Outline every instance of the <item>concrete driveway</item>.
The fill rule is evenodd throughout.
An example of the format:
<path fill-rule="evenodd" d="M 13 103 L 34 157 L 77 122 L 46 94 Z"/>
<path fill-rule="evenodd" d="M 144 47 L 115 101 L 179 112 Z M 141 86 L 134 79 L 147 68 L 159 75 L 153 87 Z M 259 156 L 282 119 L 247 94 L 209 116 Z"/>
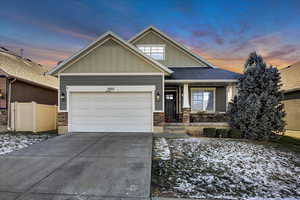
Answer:
<path fill-rule="evenodd" d="M 122 199 L 149 199 L 150 195 L 151 169 L 152 133 L 75 133 L 53 138 L 41 143 L 33 145 L 28 148 L 5 155 L 0 157 L 0 200 L 6 200 L 94 200 L 107 199 L 111 200 Z"/>

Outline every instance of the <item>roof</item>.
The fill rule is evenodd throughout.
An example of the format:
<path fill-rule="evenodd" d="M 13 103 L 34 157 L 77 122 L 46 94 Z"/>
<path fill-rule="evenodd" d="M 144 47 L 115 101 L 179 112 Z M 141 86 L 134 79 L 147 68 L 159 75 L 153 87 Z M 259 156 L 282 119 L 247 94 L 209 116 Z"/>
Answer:
<path fill-rule="evenodd" d="M 221 69 L 217 68 L 205 67 L 174 67 L 170 69 L 172 69 L 173 73 L 170 77 L 166 77 L 166 80 L 209 80 L 213 81 L 217 80 L 230 81 L 237 81 L 241 76 L 241 74 L 240 74 L 226 70 Z"/>
<path fill-rule="evenodd" d="M 56 77 L 44 74 L 49 70 L 47 68 L 28 59 L 22 58 L 4 48 L 0 48 L 0 71 L 2 71 L 6 76 L 15 78 L 41 86 L 54 89 L 58 89 L 58 81 Z"/>
<path fill-rule="evenodd" d="M 64 61 L 59 64 L 47 73 L 53 75 L 54 75 L 69 64 L 76 59 L 80 59 L 80 57 L 85 55 L 89 53 L 89 50 L 94 48 L 99 45 L 101 45 L 101 42 L 105 40 L 106 38 L 111 37 L 115 39 L 119 42 L 121 43 L 128 48 L 134 51 L 135 53 L 144 58 L 148 61 L 168 74 L 172 74 L 172 70 L 158 62 L 149 56 L 146 55 L 137 48 L 129 43 L 125 41 L 118 36 L 114 33 L 110 31 L 108 31 L 102 35 L 93 42 L 86 47 L 76 53 Z"/>
<path fill-rule="evenodd" d="M 300 62 L 296 62 L 298 63 L 292 64 L 293 65 L 287 67 L 280 70 L 282 81 L 282 85 L 283 83 L 282 89 L 286 91 L 287 92 L 296 91 L 300 90 Z"/>
<path fill-rule="evenodd" d="M 149 31 L 153 31 L 157 33 L 164 38 L 174 44 L 185 52 L 189 54 L 193 57 L 202 62 L 206 64 L 208 67 L 217 68 L 217 67 L 210 63 L 206 60 L 200 56 L 196 54 L 191 50 L 183 45 L 184 44 L 179 43 L 170 37 L 153 26 L 150 26 L 148 27 L 128 40 L 129 43 L 132 43 L 139 38 L 145 33 Z"/>

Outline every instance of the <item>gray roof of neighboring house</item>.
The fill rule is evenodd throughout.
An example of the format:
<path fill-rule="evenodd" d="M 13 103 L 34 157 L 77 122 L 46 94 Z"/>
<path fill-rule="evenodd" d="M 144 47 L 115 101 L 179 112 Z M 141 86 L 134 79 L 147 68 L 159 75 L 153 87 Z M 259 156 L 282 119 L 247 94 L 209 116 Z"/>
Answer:
<path fill-rule="evenodd" d="M 31 83 L 46 87 L 56 89 L 57 91 L 58 87 L 58 80 L 55 76 L 46 75 L 44 74 L 48 71 L 47 68 L 32 61 L 28 59 L 20 57 L 6 49 L 2 47 L 0 49 L 0 72 L 12 77 L 15 78 L 25 81 L 31 82 Z"/>
<path fill-rule="evenodd" d="M 167 80 L 220 80 L 237 79 L 241 77 L 241 74 L 221 69 L 217 68 L 205 67 L 170 67 L 170 68 L 173 72 L 170 77 L 166 77 Z"/>

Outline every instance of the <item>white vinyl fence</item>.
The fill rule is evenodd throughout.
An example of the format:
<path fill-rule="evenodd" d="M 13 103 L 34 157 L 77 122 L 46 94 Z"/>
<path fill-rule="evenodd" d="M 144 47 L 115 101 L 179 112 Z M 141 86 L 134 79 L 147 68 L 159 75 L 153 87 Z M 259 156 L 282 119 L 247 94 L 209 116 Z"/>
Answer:
<path fill-rule="evenodd" d="M 40 132 L 54 130 L 56 130 L 57 110 L 57 106 L 53 105 L 50 105 L 38 104 L 34 102 L 26 103 L 13 102 L 15 103 L 11 103 L 11 127 L 13 131 L 21 131 Z"/>

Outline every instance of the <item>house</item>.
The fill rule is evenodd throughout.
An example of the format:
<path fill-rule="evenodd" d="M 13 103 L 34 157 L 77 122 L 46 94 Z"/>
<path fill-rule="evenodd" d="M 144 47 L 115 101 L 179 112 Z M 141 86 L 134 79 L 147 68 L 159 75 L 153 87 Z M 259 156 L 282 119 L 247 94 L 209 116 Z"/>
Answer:
<path fill-rule="evenodd" d="M 280 70 L 282 81 L 284 93 L 284 103 L 286 114 L 286 129 L 291 130 L 300 130 L 300 122 L 299 124 L 300 116 L 300 62 L 296 63 Z"/>
<path fill-rule="evenodd" d="M 10 120 L 11 110 L 11 106 L 10 106 L 12 102 L 35 102 L 40 104 L 57 105 L 57 98 L 58 82 L 56 77 L 52 76 L 46 75 L 47 70 L 48 69 L 28 59 L 23 58 L 10 51 L 3 47 L 1 47 L 0 50 L 0 124 L 1 130 L 5 130 L 11 127 Z"/>
<path fill-rule="evenodd" d="M 59 112 L 58 122 L 59 132 L 161 132 L 164 124 L 175 122 L 186 124 L 193 122 L 200 122 L 207 119 L 218 122 L 219 115 L 226 113 L 228 103 L 233 97 L 236 83 L 240 75 L 236 73 L 217 68 L 189 49 L 152 26 L 142 31 L 129 40 L 125 41 L 112 32 L 107 32 L 85 48 L 75 54 L 52 69 L 49 74 L 57 76 L 59 80 Z"/>

